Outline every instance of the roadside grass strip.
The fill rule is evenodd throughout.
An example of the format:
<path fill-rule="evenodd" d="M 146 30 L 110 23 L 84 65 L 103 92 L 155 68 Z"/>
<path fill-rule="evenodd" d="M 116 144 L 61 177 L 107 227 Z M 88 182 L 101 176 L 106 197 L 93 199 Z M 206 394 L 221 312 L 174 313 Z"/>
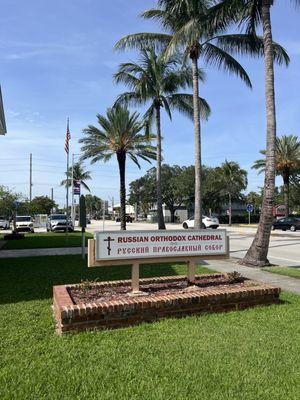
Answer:
<path fill-rule="evenodd" d="M 300 297 L 286 293 L 282 295 L 283 304 L 279 305 L 223 314 L 217 314 L 179 319 L 167 319 L 160 322 L 111 331 L 81 333 L 64 337 L 55 336 L 52 309 L 52 286 L 89 280 L 129 279 L 130 267 L 98 268 L 88 269 L 79 256 L 46 257 L 0 260 L 0 398 L 18 400 L 60 400 L 64 399 L 97 400 L 185 399 L 194 400 L 251 400 L 298 399 L 300 394 Z M 141 277 L 183 274 L 187 271 L 185 265 L 169 265 L 141 266 Z M 197 273 L 207 273 L 207 268 L 197 267 Z"/>
<path fill-rule="evenodd" d="M 264 270 L 272 273 L 286 276 L 294 278 L 300 279 L 300 261 L 298 267 L 269 267 L 262 269 Z"/>
<path fill-rule="evenodd" d="M 81 247 L 81 232 L 74 232 L 70 233 L 66 236 L 65 232 L 49 232 L 47 233 L 26 233 L 24 239 L 17 240 L 7 241 L 2 248 L 3 250 L 26 249 L 52 248 L 71 247 Z M 86 233 L 86 244 L 88 239 L 94 236 L 90 233 Z M 0 237 L 3 241 L 3 234 Z"/>

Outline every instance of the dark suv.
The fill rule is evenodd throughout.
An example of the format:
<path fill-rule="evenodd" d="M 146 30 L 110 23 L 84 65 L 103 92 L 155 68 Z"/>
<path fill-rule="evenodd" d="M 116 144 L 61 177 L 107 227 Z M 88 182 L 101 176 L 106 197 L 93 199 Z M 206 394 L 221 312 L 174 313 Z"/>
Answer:
<path fill-rule="evenodd" d="M 128 223 L 132 223 L 133 222 L 133 218 L 129 215 L 126 215 L 126 222 Z M 117 217 L 116 220 L 116 222 L 120 222 L 121 221 L 120 217 Z"/>
<path fill-rule="evenodd" d="M 300 217 L 294 217 L 293 216 L 289 217 L 281 218 L 273 222 L 272 229 L 272 230 L 279 229 L 280 229 L 284 231 L 289 230 L 293 232 L 297 231 L 295 230 L 300 230 Z"/>

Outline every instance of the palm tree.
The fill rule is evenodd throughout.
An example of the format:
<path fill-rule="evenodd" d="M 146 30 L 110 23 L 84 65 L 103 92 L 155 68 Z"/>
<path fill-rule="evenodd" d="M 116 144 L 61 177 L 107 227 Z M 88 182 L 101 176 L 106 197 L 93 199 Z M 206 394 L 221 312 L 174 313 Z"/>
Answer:
<path fill-rule="evenodd" d="M 150 160 L 156 158 L 155 148 L 151 145 L 152 136 L 141 134 L 141 132 L 145 127 L 145 123 L 140 120 L 140 115 L 136 112 L 131 113 L 125 106 L 117 105 L 108 109 L 106 116 L 98 114 L 97 118 L 100 128 L 90 125 L 83 131 L 85 136 L 78 142 L 83 144 L 81 149 L 83 153 L 82 160 L 91 159 L 91 164 L 101 161 L 107 162 L 114 156 L 116 156 L 119 168 L 120 182 L 120 206 L 121 229 L 126 231 L 126 183 L 125 179 L 126 161 L 128 156 L 140 169 L 140 166 L 138 158 L 150 162 Z"/>
<path fill-rule="evenodd" d="M 279 138 L 276 138 L 276 174 L 281 176 L 283 180 L 284 196 L 285 212 L 287 217 L 289 214 L 289 190 L 291 177 L 300 173 L 300 142 L 297 136 L 291 135 L 285 135 Z M 261 173 L 266 170 L 266 158 L 262 159 L 256 160 L 252 168 L 257 169 Z M 267 151 L 263 150 L 259 152 L 265 156 Z"/>
<path fill-rule="evenodd" d="M 70 188 L 72 185 L 72 175 L 73 177 L 73 184 L 76 180 L 80 181 L 82 186 L 89 192 L 90 192 L 90 188 L 89 187 L 86 183 L 87 180 L 91 180 L 91 172 L 89 171 L 84 171 L 83 165 L 79 162 L 75 163 L 72 171 L 72 167 L 69 167 L 69 169 L 65 174 L 67 178 L 65 179 L 61 182 L 61 186 L 63 186 L 67 187 L 67 184 Z"/>
<path fill-rule="evenodd" d="M 239 164 L 235 162 L 225 160 L 225 162 L 217 169 L 219 176 L 220 185 L 224 188 L 220 191 L 227 197 L 228 195 L 229 217 L 229 226 L 231 226 L 232 218 L 232 200 L 239 198 L 241 191 L 246 189 L 248 184 L 247 175 L 247 171 L 240 168 Z"/>
<path fill-rule="evenodd" d="M 191 118 L 193 117 L 193 96 L 185 93 L 179 93 L 180 89 L 184 89 L 192 86 L 191 71 L 189 67 L 179 68 L 181 61 L 177 54 L 165 60 L 162 52 L 156 53 L 153 46 L 141 49 L 139 62 L 135 63 L 132 62 L 121 64 L 118 71 L 114 76 L 115 82 L 124 84 L 128 87 L 130 91 L 120 95 L 117 100 L 117 103 L 130 104 L 137 106 L 150 105 L 145 114 L 145 118 L 152 124 L 155 119 L 156 123 L 157 155 L 156 181 L 157 179 L 157 197 L 158 229 L 165 229 L 165 224 L 163 215 L 162 202 L 161 175 L 162 151 L 161 116 L 161 109 L 164 108 L 169 118 L 172 119 L 171 111 L 175 109 Z M 200 109 L 202 118 L 207 119 L 210 113 L 209 107 L 204 99 L 199 98 Z M 203 76 L 200 72 L 199 78 L 203 80 Z"/>
<path fill-rule="evenodd" d="M 116 49 L 137 48 L 152 43 L 159 47 L 167 46 L 166 51 L 166 58 L 180 50 L 184 51 L 185 59 L 190 59 L 192 64 L 194 122 L 195 152 L 195 228 L 200 228 L 202 216 L 201 175 L 201 131 L 199 101 L 199 61 L 237 75 L 245 82 L 247 86 L 251 88 L 251 82 L 246 72 L 233 56 L 228 53 L 239 48 L 251 54 L 263 54 L 263 42 L 257 36 L 255 41 L 252 35 L 237 34 L 233 35 L 223 35 L 224 31 L 232 21 L 227 15 L 223 16 L 219 4 L 215 5 L 215 0 L 159 0 L 157 9 L 148 10 L 142 14 L 144 18 L 157 20 L 166 33 L 140 33 L 123 37 L 116 45 Z M 282 61 L 286 55 L 279 46 L 274 45 L 277 58 Z"/>
<path fill-rule="evenodd" d="M 265 87 L 267 127 L 266 148 L 264 192 L 261 217 L 256 235 L 247 253 L 241 263 L 246 265 L 261 266 L 270 264 L 267 258 L 268 253 L 271 229 L 273 220 L 273 208 L 275 200 L 276 153 L 276 118 L 275 95 L 274 72 L 274 57 L 276 60 L 276 55 L 277 49 L 274 45 L 272 37 L 271 8 L 275 2 L 274 0 L 222 0 L 218 6 L 218 16 L 222 18 L 230 18 L 236 21 L 241 25 L 245 25 L 247 34 L 251 36 L 256 40 L 257 36 L 256 31 L 257 27 L 261 26 L 263 31 L 263 51 L 265 67 Z M 287 54 L 282 53 L 283 60 L 287 65 L 289 61 Z M 300 5 L 300 0 L 290 0 L 297 5 Z M 237 50 L 242 53 L 242 47 Z"/>

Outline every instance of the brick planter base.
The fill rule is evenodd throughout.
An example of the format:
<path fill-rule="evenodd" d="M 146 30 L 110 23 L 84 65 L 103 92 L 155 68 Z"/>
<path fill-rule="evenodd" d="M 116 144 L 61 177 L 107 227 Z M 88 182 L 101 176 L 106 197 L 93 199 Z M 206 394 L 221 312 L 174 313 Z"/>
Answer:
<path fill-rule="evenodd" d="M 260 285 L 249 280 L 245 286 L 235 285 L 224 287 L 211 286 L 204 288 L 200 291 L 167 295 L 159 295 L 149 298 L 147 296 L 137 297 L 124 296 L 123 300 L 106 301 L 75 305 L 68 290 L 76 285 L 55 286 L 53 289 L 54 299 L 53 307 L 57 326 L 57 333 L 62 334 L 97 329 L 109 329 L 125 327 L 142 323 L 156 321 L 168 317 L 183 317 L 189 315 L 203 314 L 217 312 L 223 312 L 235 310 L 241 310 L 251 307 L 279 303 L 280 288 L 264 285 Z M 183 276 L 141 279 L 140 283 L 156 283 L 187 279 Z M 100 286 L 122 286 L 130 284 L 130 281 L 113 281 L 96 284 Z"/>

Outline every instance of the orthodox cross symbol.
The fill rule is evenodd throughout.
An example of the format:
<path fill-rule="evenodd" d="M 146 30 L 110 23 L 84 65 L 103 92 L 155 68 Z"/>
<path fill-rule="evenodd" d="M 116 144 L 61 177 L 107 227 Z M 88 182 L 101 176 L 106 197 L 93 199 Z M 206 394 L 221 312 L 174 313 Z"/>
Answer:
<path fill-rule="evenodd" d="M 111 249 L 112 251 L 111 246 L 111 242 L 115 241 L 115 239 L 112 239 L 110 236 L 106 239 L 104 239 L 104 242 L 108 242 L 107 251 L 108 249 L 108 255 L 111 255 Z"/>

